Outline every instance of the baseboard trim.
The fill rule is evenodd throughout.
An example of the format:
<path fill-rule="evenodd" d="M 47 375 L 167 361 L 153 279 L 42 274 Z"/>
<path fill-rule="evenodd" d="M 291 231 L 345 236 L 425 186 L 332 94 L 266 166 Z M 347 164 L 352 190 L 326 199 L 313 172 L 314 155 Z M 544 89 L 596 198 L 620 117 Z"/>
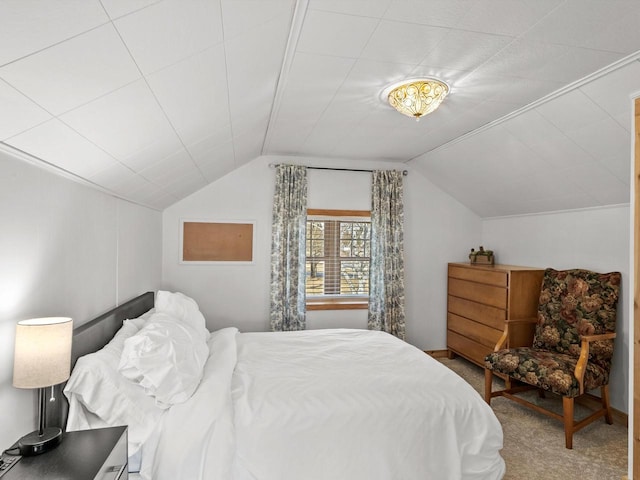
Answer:
<path fill-rule="evenodd" d="M 424 352 L 434 358 L 444 358 L 448 357 L 448 350 L 444 349 L 446 350 L 425 350 Z"/>

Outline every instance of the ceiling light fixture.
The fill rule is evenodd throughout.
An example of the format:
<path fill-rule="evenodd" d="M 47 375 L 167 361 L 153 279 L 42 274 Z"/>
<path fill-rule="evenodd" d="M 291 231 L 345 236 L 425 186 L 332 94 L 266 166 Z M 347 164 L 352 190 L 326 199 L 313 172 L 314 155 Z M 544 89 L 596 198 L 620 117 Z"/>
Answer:
<path fill-rule="evenodd" d="M 419 78 L 405 81 L 389 86 L 383 93 L 391 106 L 404 115 L 414 118 L 418 121 L 421 117 L 430 113 L 437 109 L 441 103 L 450 91 L 449 87 L 445 82 L 431 78 Z"/>

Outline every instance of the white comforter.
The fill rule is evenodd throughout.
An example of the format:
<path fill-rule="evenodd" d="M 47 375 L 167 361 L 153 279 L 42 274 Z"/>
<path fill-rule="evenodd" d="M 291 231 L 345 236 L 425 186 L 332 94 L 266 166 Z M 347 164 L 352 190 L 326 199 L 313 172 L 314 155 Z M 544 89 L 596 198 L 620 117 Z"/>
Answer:
<path fill-rule="evenodd" d="M 259 480 L 324 480 L 501 479 L 506 469 L 498 451 L 502 448 L 502 429 L 494 414 L 476 391 L 453 372 L 417 349 L 385 333 L 357 330 L 325 330 L 279 333 L 240 333 L 230 327 L 214 333 L 209 342 L 211 353 L 205 368 L 205 376 L 194 396 L 186 403 L 172 407 L 163 418 L 156 433 L 143 448 L 141 477 L 156 480 L 172 479 Z"/>

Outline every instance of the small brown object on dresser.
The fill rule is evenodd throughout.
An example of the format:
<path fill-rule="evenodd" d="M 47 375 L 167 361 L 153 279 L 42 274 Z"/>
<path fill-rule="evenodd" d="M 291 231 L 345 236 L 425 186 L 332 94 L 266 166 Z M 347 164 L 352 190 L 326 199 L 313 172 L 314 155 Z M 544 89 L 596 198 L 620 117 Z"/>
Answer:
<path fill-rule="evenodd" d="M 493 351 L 505 328 L 505 320 L 510 319 L 536 317 L 541 283 L 545 269 L 507 265 L 471 265 L 467 263 L 448 263 L 447 335 L 447 348 L 451 359 L 457 354 L 483 367 L 485 356 Z M 533 326 L 523 325 L 522 329 L 516 330 L 508 341 L 510 347 L 530 344 L 533 334 Z"/>

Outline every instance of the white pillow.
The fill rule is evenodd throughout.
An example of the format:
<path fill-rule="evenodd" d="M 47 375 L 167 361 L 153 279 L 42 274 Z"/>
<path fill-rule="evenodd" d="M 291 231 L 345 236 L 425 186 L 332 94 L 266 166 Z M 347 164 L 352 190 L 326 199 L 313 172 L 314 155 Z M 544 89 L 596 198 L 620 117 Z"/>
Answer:
<path fill-rule="evenodd" d="M 141 386 L 126 379 L 117 370 L 120 358 L 126 340 L 139 331 L 133 322 L 125 322 L 123 326 L 116 334 L 109 344 L 99 351 L 79 358 L 64 389 L 64 393 L 69 401 L 70 407 L 67 427 L 69 431 L 88 428 L 97 428 L 108 426 L 128 425 L 128 452 L 130 456 L 134 455 L 155 429 L 165 410 L 156 406 L 154 399 L 149 397 Z"/>
<path fill-rule="evenodd" d="M 166 291 L 158 291 L 156 295 L 155 304 L 155 311 L 158 313 L 164 313 L 190 325 L 195 329 L 198 334 L 202 335 L 205 341 L 209 338 L 209 333 L 207 329 L 205 320 L 195 300 L 179 292 L 174 293 Z"/>
<path fill-rule="evenodd" d="M 118 369 L 123 376 L 143 387 L 146 393 L 154 398 L 157 406 L 163 408 L 189 400 L 202 379 L 204 365 L 209 355 L 209 350 L 205 340 L 190 324 L 179 321 L 164 313 L 154 313 L 143 329 L 125 341 Z"/>
<path fill-rule="evenodd" d="M 133 319 L 129 319 L 125 320 L 124 324 L 131 323 L 136 326 L 137 329 L 139 330 L 144 327 L 144 326 L 148 320 L 155 311 L 155 309 L 153 308 L 138 317 Z"/>

